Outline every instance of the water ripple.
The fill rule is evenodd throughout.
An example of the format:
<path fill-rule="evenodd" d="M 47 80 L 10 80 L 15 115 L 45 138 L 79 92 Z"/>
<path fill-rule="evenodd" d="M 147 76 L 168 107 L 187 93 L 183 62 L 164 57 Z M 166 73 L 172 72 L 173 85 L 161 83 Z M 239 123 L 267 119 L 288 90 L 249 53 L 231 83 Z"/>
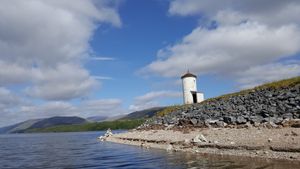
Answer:
<path fill-rule="evenodd" d="M 210 169 L 243 168 L 249 168 L 266 169 L 270 168 L 283 169 L 296 168 L 298 164 L 285 163 L 283 162 L 278 163 L 271 161 L 251 161 L 249 164 L 249 160 L 215 157 L 204 157 L 196 154 L 186 153 L 177 153 L 179 152 L 169 153 L 161 150 L 141 149 L 140 147 L 103 142 L 98 142 L 95 138 L 104 133 L 98 132 L 88 132 L 84 133 L 62 133 L 40 134 L 24 134 L 0 135 L 0 169 L 28 168 L 47 169 L 69 169 L 80 168 L 84 169 L 113 168 L 121 168 L 126 169 L 139 168 L 148 169 L 165 168 L 178 169 L 187 168 L 194 169 L 199 168 Z"/>

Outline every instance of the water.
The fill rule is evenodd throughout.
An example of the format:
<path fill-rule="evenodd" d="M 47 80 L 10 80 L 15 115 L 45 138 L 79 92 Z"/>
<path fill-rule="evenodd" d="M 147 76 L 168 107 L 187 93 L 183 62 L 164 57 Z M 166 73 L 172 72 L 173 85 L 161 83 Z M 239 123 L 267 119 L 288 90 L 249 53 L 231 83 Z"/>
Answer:
<path fill-rule="evenodd" d="M 143 149 L 139 147 L 105 142 L 98 142 L 95 138 L 104 133 L 98 132 L 83 132 L 81 133 L 61 133 L 39 134 L 22 134 L 0 135 L 0 169 L 16 169 L 20 168 L 39 169 L 58 169 L 89 168 L 93 169 L 112 168 L 126 168 L 130 169 L 139 168 L 154 168 L 152 169 L 162 168 L 179 169 L 183 168 L 228 169 L 237 168 L 278 169 L 300 168 L 299 164 L 289 162 L 269 161 L 257 161 L 240 158 L 236 159 L 211 156 L 202 156 L 198 154 L 174 152 L 170 153 L 163 150 Z"/>

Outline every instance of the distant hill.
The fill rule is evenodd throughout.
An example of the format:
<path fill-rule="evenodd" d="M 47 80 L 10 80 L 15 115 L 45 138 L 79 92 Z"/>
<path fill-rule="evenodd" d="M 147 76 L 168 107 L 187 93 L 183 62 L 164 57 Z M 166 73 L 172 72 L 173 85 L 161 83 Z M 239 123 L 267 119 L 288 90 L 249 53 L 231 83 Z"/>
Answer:
<path fill-rule="evenodd" d="M 156 113 L 164 109 L 166 107 L 156 107 L 152 108 L 139 111 L 135 111 L 135 112 L 129 114 L 122 118 L 120 119 L 135 119 L 150 118 L 156 115 Z"/>
<path fill-rule="evenodd" d="M 90 130 L 103 129 L 99 126 L 106 126 L 109 124 L 118 124 L 120 128 L 126 129 L 130 126 L 134 126 L 141 123 L 141 119 L 151 118 L 159 111 L 165 108 L 163 107 L 157 107 L 139 111 L 138 111 L 125 115 L 121 115 L 109 117 L 105 116 L 97 116 L 89 117 L 86 119 L 79 117 L 74 116 L 72 117 L 66 117 L 60 116 L 48 118 L 39 119 L 35 119 L 29 120 L 6 127 L 0 128 L 0 134 L 13 133 L 20 133 L 36 131 L 42 132 L 54 129 L 60 131 L 67 131 L 64 129 L 68 128 L 67 132 L 68 131 L 76 131 L 78 128 L 78 131 L 88 131 Z M 109 126 L 112 128 L 114 127 Z"/>
<path fill-rule="evenodd" d="M 27 120 L 23 122 L 12 125 L 6 127 L 0 128 L 0 134 L 13 133 L 19 133 L 17 132 L 22 131 L 28 128 L 35 123 L 41 120 L 42 119 L 33 119 L 31 120 Z"/>
<path fill-rule="evenodd" d="M 88 121 L 93 122 L 99 122 L 104 121 L 109 117 L 107 116 L 94 116 L 86 118 Z"/>
<path fill-rule="evenodd" d="M 51 127 L 59 125 L 68 125 L 81 124 L 88 123 L 88 121 L 86 119 L 78 117 L 62 117 L 56 116 L 58 117 L 54 117 L 42 119 L 37 119 L 29 120 L 9 126 L 1 128 L 0 129 L 0 134 L 11 133 L 22 133 L 26 131 L 27 130 L 44 128 Z"/>
<path fill-rule="evenodd" d="M 62 117 L 56 116 L 58 117 L 53 117 L 45 119 L 43 119 L 35 123 L 29 127 L 30 129 L 35 128 L 43 128 L 50 127 L 58 125 L 63 125 L 80 124 L 86 123 L 89 122 L 85 119 L 80 117 L 73 116 L 75 117 Z"/>

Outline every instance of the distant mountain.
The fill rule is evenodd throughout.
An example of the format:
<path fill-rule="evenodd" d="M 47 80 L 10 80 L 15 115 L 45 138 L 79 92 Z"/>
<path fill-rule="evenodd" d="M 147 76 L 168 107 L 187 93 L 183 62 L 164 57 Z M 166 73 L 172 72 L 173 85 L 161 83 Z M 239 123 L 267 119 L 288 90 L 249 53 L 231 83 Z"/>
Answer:
<path fill-rule="evenodd" d="M 80 117 L 73 116 L 75 117 L 62 117 L 56 116 L 58 117 L 53 117 L 45 119 L 43 119 L 35 123 L 29 127 L 29 129 L 36 128 L 43 128 L 50 127 L 58 125 L 64 125 L 77 124 L 81 124 L 89 122 L 85 119 Z"/>
<path fill-rule="evenodd" d="M 156 115 L 156 113 L 164 109 L 166 107 L 155 107 L 153 108 L 147 109 L 139 111 L 136 111 L 129 114 L 122 118 L 120 119 L 134 119 L 149 118 L 154 117 L 152 116 Z"/>
<path fill-rule="evenodd" d="M 108 117 L 108 118 L 103 121 L 112 121 L 119 120 L 126 116 L 127 115 L 118 115 L 116 116 Z"/>
<path fill-rule="evenodd" d="M 88 120 L 92 122 L 99 122 L 104 121 L 109 117 L 107 116 L 94 116 L 86 118 Z"/>
<path fill-rule="evenodd" d="M 124 120 L 137 120 L 141 119 L 150 118 L 152 117 L 158 112 L 165 108 L 166 107 L 154 107 L 156 108 L 152 108 L 144 110 L 133 112 L 129 114 L 125 115 L 121 115 L 109 117 L 105 116 L 96 116 L 90 117 L 86 119 L 79 117 L 74 116 L 72 117 L 66 117 L 60 116 L 48 118 L 39 119 L 35 119 L 29 120 L 9 126 L 1 128 L 0 129 L 0 134 L 11 133 L 21 133 L 28 132 L 34 130 L 41 130 L 42 132 L 42 129 L 54 127 L 64 125 L 64 126 L 78 124 L 92 123 L 109 121 Z"/>
<path fill-rule="evenodd" d="M 0 134 L 11 133 L 22 133 L 27 131 L 28 130 L 33 129 L 37 129 L 42 128 L 51 127 L 59 125 L 63 125 L 82 124 L 90 122 L 86 120 L 86 119 L 78 117 L 62 117 L 56 116 L 58 117 L 54 117 L 42 119 L 37 119 L 29 120 L 9 126 L 1 128 L 0 129 Z"/>
<path fill-rule="evenodd" d="M 0 134 L 11 133 L 19 133 L 17 132 L 22 131 L 28 128 L 35 123 L 41 120 L 42 119 L 31 119 L 33 120 L 28 120 L 23 122 L 12 125 L 6 127 L 0 128 Z"/>

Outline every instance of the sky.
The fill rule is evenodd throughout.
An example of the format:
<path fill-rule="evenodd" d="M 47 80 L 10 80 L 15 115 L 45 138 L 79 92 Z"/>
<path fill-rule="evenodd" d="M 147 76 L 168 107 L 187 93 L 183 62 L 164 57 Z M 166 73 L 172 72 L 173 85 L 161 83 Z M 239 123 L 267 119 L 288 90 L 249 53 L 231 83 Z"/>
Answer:
<path fill-rule="evenodd" d="M 209 98 L 224 94 L 249 88 L 264 83 L 292 77 L 300 75 L 300 0 L 226 0 L 222 1 L 212 0 L 30 0 L 2 0 L 0 6 L 0 126 L 4 126 L 30 119 L 43 118 L 55 116 L 78 116 L 82 117 L 101 116 L 116 116 L 152 107 L 169 105 L 182 104 L 182 92 L 180 76 L 188 70 L 198 76 L 197 82 L 198 90 L 204 92 L 205 98 Z"/>

